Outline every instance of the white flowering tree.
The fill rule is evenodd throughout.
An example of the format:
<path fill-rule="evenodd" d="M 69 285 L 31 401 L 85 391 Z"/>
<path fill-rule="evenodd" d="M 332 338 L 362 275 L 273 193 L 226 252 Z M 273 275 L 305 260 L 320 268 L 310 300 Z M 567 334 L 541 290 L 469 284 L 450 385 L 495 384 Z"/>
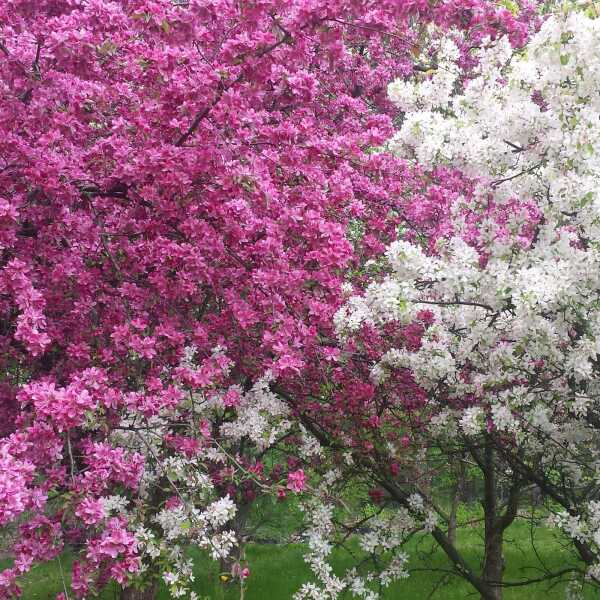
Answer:
<path fill-rule="evenodd" d="M 592 7 L 587 10 L 566 9 L 549 17 L 523 50 L 515 52 L 505 41 L 490 42 L 476 51 L 480 60 L 472 78 L 460 81 L 458 63 L 465 58 L 446 40 L 429 72 L 417 80 L 398 80 L 389 85 L 389 95 L 402 111 L 400 130 L 388 145 L 393 152 L 412 159 L 432 172 L 452 166 L 459 169 L 469 182 L 444 209 L 448 212 L 444 233 L 431 240 L 413 234 L 391 244 L 382 263 L 388 274 L 372 283 L 363 295 L 352 297 L 337 316 L 338 331 L 347 338 L 356 337 L 366 326 L 383 332 L 392 323 L 411 325 L 425 308 L 432 315 L 417 348 L 390 345 L 373 366 L 370 377 L 380 387 L 400 372 L 409 372 L 428 399 L 429 435 L 461 442 L 496 473 L 507 470 L 518 488 L 530 483 L 540 487 L 554 511 L 549 521 L 572 538 L 587 582 L 600 581 L 600 505 L 598 501 L 600 454 L 600 193 L 600 23 Z M 489 572 L 501 578 L 500 563 Z M 499 587 L 488 597 L 500 598 Z"/>

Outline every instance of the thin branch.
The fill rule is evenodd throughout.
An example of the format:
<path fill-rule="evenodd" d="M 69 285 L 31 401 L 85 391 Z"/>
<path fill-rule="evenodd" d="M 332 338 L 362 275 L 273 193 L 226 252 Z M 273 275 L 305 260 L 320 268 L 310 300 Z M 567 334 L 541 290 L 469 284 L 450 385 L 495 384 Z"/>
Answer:
<path fill-rule="evenodd" d="M 541 166 L 542 166 L 543 162 L 540 162 L 527 169 L 521 171 L 511 176 L 491 182 L 490 186 L 494 189 L 498 187 L 502 184 L 515 179 L 522 176 L 522 175 L 529 174 L 533 172 Z"/>
<path fill-rule="evenodd" d="M 194 134 L 202 122 L 221 99 L 223 95 L 226 91 L 240 82 L 244 79 L 244 74 L 242 71 L 227 87 L 220 82 L 215 96 L 211 103 L 197 113 L 195 117 L 185 133 L 182 134 L 176 141 L 174 145 L 180 147 Z M 287 33 L 279 40 L 257 52 L 257 57 L 261 58 L 271 52 L 284 43 L 289 43 L 292 38 Z"/>
<path fill-rule="evenodd" d="M 483 308 L 490 312 L 497 312 L 494 308 L 489 305 L 477 302 L 467 301 L 437 301 L 415 300 L 408 300 L 415 304 L 426 304 L 442 306 L 450 306 L 461 305 L 478 307 Z"/>

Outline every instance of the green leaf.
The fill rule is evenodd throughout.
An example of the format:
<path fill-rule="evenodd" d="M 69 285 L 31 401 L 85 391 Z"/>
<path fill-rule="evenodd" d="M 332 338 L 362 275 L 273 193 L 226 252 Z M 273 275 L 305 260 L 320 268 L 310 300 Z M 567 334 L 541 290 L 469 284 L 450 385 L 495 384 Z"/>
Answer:
<path fill-rule="evenodd" d="M 181 522 L 180 529 L 183 531 L 188 531 L 191 527 L 191 523 L 187 520 L 182 523 Z"/>
<path fill-rule="evenodd" d="M 594 198 L 594 194 L 595 195 L 593 191 L 590 191 L 584 195 L 581 199 L 579 203 L 580 207 L 584 207 L 591 203 Z"/>
<path fill-rule="evenodd" d="M 500 4 L 510 11 L 513 15 L 517 15 L 519 12 L 519 8 L 517 3 L 511 0 L 500 0 Z"/>

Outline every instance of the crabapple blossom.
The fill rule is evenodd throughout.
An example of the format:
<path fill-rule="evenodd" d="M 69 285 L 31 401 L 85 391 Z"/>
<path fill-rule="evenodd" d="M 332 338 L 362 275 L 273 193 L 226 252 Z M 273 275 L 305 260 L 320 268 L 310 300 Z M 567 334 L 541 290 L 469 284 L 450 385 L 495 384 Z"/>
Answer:
<path fill-rule="evenodd" d="M 306 485 L 306 476 L 303 470 L 301 469 L 295 471 L 288 472 L 287 488 L 293 491 L 298 492 L 302 492 Z"/>

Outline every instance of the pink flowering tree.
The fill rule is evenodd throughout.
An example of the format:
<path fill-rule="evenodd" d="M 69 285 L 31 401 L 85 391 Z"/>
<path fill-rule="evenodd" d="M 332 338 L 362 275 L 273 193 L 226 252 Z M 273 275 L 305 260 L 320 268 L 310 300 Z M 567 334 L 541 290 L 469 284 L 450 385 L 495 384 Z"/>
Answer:
<path fill-rule="evenodd" d="M 0 525 L 20 521 L 14 566 L 0 574 L 0 598 L 18 594 L 17 579 L 36 563 L 56 557 L 67 544 L 78 550 L 70 588 L 75 597 L 90 596 L 113 580 L 151 599 L 161 578 L 177 596 L 190 590 L 191 566 L 183 550 L 188 543 L 203 547 L 217 560 L 227 556 L 237 541 L 229 525 L 239 502 L 249 502 L 257 493 L 298 492 L 306 486 L 303 461 L 294 460 L 267 472 L 260 459 L 270 446 L 287 442 L 290 453 L 312 439 L 302 420 L 313 387 L 345 374 L 335 368 L 339 355 L 331 322 L 342 300 L 342 284 L 394 239 L 421 172 L 391 154 L 371 152 L 392 136 L 395 110 L 386 95 L 387 82 L 412 72 L 416 51 L 427 45 L 429 22 L 452 34 L 461 50 L 462 67 L 469 68 L 468 47 L 505 34 L 517 46 L 526 37 L 527 10 L 518 17 L 485 1 L 461 0 L 446 3 L 341 1 L 239 3 L 217 0 L 40 0 L 9 0 L 0 5 L 0 352 L 2 435 L 0 442 Z"/>

